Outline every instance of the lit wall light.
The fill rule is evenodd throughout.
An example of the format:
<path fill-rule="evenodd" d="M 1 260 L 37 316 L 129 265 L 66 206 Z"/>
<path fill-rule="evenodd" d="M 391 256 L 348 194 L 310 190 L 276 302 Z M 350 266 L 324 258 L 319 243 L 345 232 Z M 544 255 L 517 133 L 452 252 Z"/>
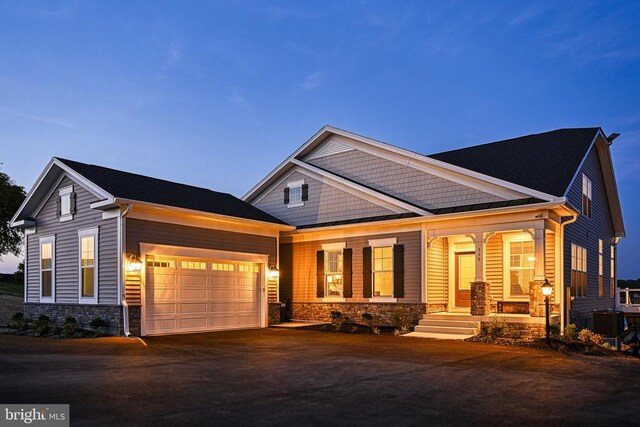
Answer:
<path fill-rule="evenodd" d="M 140 259 L 137 255 L 132 254 L 129 259 L 128 266 L 128 270 L 131 271 L 139 272 L 141 270 L 142 264 L 141 260 Z"/>
<path fill-rule="evenodd" d="M 278 268 L 273 265 L 272 264 L 269 268 L 269 276 L 272 278 L 278 278 L 279 276 L 279 272 Z"/>

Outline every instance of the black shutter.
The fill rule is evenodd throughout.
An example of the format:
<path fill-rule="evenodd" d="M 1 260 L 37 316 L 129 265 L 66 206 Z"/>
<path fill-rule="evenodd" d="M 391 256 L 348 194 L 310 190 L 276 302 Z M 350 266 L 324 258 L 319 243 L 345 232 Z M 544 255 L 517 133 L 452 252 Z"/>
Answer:
<path fill-rule="evenodd" d="M 320 250 L 322 251 L 317 251 L 317 263 L 316 267 L 317 275 L 317 298 L 324 298 L 324 251 Z"/>
<path fill-rule="evenodd" d="M 367 298 L 371 298 L 372 294 L 372 247 L 364 247 L 363 250 L 363 297 Z"/>
<path fill-rule="evenodd" d="M 394 285 L 394 298 L 400 298 L 404 297 L 404 245 L 393 245 L 393 264 L 394 271 L 393 275 Z"/>
<path fill-rule="evenodd" d="M 59 217 L 61 216 L 61 197 L 57 197 L 56 202 L 56 216 Z"/>
<path fill-rule="evenodd" d="M 290 190 L 289 187 L 285 187 L 284 190 L 284 203 L 285 205 L 289 204 L 289 199 L 290 201 L 289 194 Z"/>
<path fill-rule="evenodd" d="M 301 188 L 302 192 L 301 200 L 303 201 L 307 201 L 308 199 L 308 184 L 303 184 Z"/>
<path fill-rule="evenodd" d="M 76 194 L 77 193 L 73 192 L 70 195 L 70 212 L 73 216 L 76 212 Z"/>
<path fill-rule="evenodd" d="M 346 298 L 352 298 L 352 249 L 346 247 L 343 251 L 343 273 L 342 271 L 343 279 L 343 296 Z"/>

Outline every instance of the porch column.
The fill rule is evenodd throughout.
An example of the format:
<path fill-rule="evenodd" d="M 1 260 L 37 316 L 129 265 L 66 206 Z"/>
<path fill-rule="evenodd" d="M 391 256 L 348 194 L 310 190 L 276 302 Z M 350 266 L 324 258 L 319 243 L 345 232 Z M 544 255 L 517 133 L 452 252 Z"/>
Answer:
<path fill-rule="evenodd" d="M 471 301 L 470 314 L 482 316 L 489 315 L 491 310 L 490 305 L 491 296 L 490 293 L 490 285 L 486 280 L 485 270 L 486 260 L 485 250 L 486 246 L 486 242 L 493 233 L 484 233 L 480 232 L 467 236 L 472 238 L 475 246 L 475 278 L 471 285 L 470 295 Z"/>
<path fill-rule="evenodd" d="M 532 317 L 545 317 L 544 297 L 542 294 L 541 287 L 546 278 L 545 267 L 546 263 L 545 254 L 545 231 L 544 226 L 540 227 L 536 227 L 533 234 L 534 240 L 534 253 L 535 257 L 534 272 L 534 281 L 529 283 L 529 312 Z"/>

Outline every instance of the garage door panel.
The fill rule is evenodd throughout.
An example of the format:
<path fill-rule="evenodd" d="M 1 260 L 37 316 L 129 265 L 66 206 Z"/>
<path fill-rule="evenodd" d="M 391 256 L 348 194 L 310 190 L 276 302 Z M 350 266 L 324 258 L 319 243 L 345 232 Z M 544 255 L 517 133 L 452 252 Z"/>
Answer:
<path fill-rule="evenodd" d="M 147 269 L 145 293 L 145 334 L 161 334 L 261 327 L 261 311 L 258 274 L 247 269 L 256 268 L 253 264 L 241 263 L 236 261 L 191 259 L 179 257 L 174 258 L 177 269 L 155 266 Z"/>

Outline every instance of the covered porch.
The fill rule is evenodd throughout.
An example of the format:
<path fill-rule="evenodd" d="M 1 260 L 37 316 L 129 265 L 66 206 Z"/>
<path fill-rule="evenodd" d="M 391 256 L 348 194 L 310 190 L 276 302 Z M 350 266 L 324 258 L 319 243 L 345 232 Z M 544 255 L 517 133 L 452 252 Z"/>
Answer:
<path fill-rule="evenodd" d="M 540 286 L 547 280 L 553 285 L 553 291 L 550 300 L 551 323 L 561 323 L 560 304 L 562 288 L 557 278 L 561 276 L 560 241 L 557 237 L 557 223 L 544 218 L 536 218 L 528 221 L 500 224 L 486 224 L 480 227 L 433 228 L 425 231 L 425 299 L 432 313 L 467 316 L 472 320 L 480 322 L 487 321 L 487 316 L 498 315 L 508 323 L 526 325 L 544 325 L 545 303 Z"/>

